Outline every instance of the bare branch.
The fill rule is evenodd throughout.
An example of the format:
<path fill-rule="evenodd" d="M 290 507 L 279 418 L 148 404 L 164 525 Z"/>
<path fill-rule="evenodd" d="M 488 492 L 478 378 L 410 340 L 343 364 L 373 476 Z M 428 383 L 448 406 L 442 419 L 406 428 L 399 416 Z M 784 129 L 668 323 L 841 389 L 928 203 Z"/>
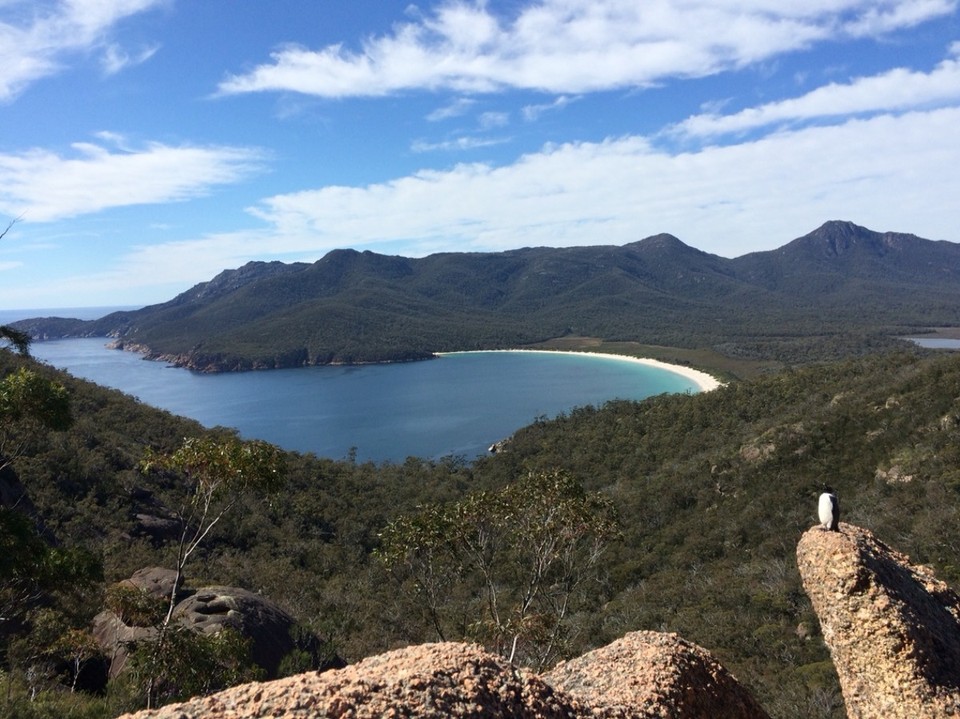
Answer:
<path fill-rule="evenodd" d="M 22 219 L 23 215 L 20 215 L 9 222 L 7 226 L 0 234 L 0 239 L 4 238 L 16 223 L 17 223 Z"/>

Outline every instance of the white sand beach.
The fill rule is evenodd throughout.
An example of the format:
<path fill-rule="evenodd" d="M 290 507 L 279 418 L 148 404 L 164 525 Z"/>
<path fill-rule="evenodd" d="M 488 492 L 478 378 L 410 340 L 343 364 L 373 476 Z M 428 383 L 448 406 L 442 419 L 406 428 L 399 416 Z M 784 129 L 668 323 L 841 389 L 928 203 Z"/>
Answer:
<path fill-rule="evenodd" d="M 681 365 L 672 364 L 652 359 L 635 357 L 624 355 L 604 353 L 555 350 L 507 349 L 509 350 L 487 350 L 435 353 L 439 356 L 451 354 L 463 354 L 483 352 L 519 352 L 549 354 L 587 355 L 597 357 L 637 363 L 655 367 L 680 375 L 694 382 L 701 392 L 712 391 L 724 384 L 708 373 Z"/>

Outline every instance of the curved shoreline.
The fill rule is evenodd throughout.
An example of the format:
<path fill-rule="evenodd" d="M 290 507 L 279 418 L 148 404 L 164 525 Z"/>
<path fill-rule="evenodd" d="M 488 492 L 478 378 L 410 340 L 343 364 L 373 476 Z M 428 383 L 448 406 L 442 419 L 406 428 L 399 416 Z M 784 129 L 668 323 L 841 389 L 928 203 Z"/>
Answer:
<path fill-rule="evenodd" d="M 602 358 L 631 362 L 659 368 L 681 376 L 693 382 L 702 393 L 714 390 L 724 385 L 717 378 L 704 371 L 694 369 L 681 365 L 672 364 L 653 359 L 636 357 L 625 355 L 584 351 L 553 350 L 515 349 L 506 349 L 504 350 L 475 350 L 434 353 L 438 356 L 457 354 L 464 354 L 494 352 L 518 352 L 550 354 L 584 355 Z"/>

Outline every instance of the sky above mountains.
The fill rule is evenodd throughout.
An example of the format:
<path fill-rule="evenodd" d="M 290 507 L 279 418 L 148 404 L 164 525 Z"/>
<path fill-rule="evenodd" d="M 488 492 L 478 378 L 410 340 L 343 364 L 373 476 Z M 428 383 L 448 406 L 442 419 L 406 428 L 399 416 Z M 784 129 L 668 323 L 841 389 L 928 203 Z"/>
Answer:
<path fill-rule="evenodd" d="M 0 309 L 152 304 L 250 260 L 315 261 L 331 249 L 349 247 L 414 257 L 441 251 L 496 251 L 518 247 L 623 244 L 665 231 L 702 250 L 727 257 L 776 248 L 831 219 L 960 242 L 960 12 L 957 0 L 642 0 L 467 0 L 417 3 L 363 0 L 0 0 L 0 232 Z"/>

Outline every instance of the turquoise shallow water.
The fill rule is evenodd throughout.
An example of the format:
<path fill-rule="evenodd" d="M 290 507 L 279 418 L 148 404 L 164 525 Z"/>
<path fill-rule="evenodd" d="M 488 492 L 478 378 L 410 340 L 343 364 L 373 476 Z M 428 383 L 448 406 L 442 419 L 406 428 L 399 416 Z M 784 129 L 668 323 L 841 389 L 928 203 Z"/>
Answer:
<path fill-rule="evenodd" d="M 74 375 L 121 390 L 149 404 L 197 420 L 207 426 L 235 427 L 243 437 L 264 439 L 285 448 L 335 458 L 343 458 L 355 447 L 358 460 L 401 461 L 410 455 L 433 458 L 454 454 L 470 459 L 485 453 L 490 445 L 540 417 L 552 417 L 578 406 L 597 405 L 614 398 L 639 399 L 659 393 L 697 391 L 695 383 L 677 374 L 632 362 L 580 354 L 491 352 L 452 354 L 424 362 L 346 367 L 317 367 L 242 373 L 201 374 L 141 359 L 139 355 L 104 348 L 104 339 L 75 339 L 34 343 L 32 355 Z"/>

